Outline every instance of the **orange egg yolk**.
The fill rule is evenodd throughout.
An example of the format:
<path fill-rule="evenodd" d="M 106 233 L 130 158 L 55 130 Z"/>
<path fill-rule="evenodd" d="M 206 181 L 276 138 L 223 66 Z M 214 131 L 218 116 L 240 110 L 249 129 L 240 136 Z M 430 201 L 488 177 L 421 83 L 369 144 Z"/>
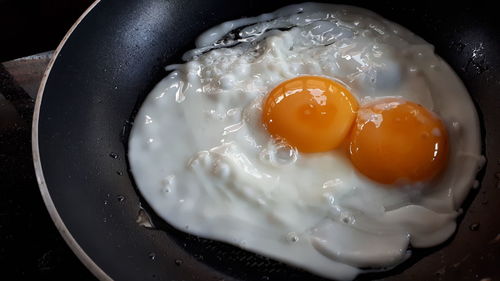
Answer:
<path fill-rule="evenodd" d="M 431 180 L 445 167 L 448 151 L 448 137 L 445 127 L 439 118 L 419 104 L 395 98 L 386 98 L 370 104 L 359 109 L 355 124 L 350 135 L 350 157 L 353 164 L 361 173 L 373 180 L 383 184 L 412 183 Z"/>
<path fill-rule="evenodd" d="M 328 78 L 316 76 L 301 76 L 286 81 L 280 84 L 270 92 L 263 104 L 263 124 L 274 138 L 285 140 L 290 145 L 295 147 L 301 152 L 323 152 L 337 148 L 347 136 L 354 122 L 358 108 L 358 102 L 345 87 L 339 83 Z"/>

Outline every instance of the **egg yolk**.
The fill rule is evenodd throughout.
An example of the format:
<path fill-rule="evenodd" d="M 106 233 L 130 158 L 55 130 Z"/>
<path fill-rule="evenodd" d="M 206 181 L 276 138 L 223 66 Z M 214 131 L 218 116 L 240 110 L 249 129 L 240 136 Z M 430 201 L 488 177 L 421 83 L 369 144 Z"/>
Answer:
<path fill-rule="evenodd" d="M 358 102 L 345 87 L 339 83 L 324 77 L 314 76 L 301 76 L 286 81 L 280 84 L 270 92 L 263 104 L 263 115 L 262 122 L 272 136 L 278 139 L 283 139 L 289 144 L 295 147 L 301 152 L 322 152 L 331 150 L 338 147 L 347 136 L 354 122 L 358 108 Z"/>
<path fill-rule="evenodd" d="M 388 98 L 370 104 L 359 109 L 355 125 L 350 135 L 350 157 L 353 164 L 361 173 L 373 180 L 383 184 L 412 183 L 431 180 L 445 167 L 448 151 L 448 141 L 447 132 L 442 122 L 439 118 L 419 104 L 395 98 Z"/>

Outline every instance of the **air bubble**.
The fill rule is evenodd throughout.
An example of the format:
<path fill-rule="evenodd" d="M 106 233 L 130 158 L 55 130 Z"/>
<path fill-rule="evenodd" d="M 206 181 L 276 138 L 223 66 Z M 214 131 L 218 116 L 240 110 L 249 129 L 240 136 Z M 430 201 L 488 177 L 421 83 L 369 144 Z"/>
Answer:
<path fill-rule="evenodd" d="M 183 264 L 183 260 L 180 259 L 176 259 L 175 262 L 176 265 L 179 266 Z"/>
<path fill-rule="evenodd" d="M 239 108 L 232 108 L 228 110 L 227 109 L 226 116 L 231 117 L 236 117 L 241 113 L 241 109 Z"/>
<path fill-rule="evenodd" d="M 299 241 L 299 237 L 298 236 L 295 232 L 291 232 L 287 234 L 287 240 L 290 242 L 294 243 Z"/>
<path fill-rule="evenodd" d="M 283 145 L 279 147 L 278 147 L 276 151 L 275 157 L 277 163 L 281 165 L 287 165 L 291 164 L 295 162 L 297 158 L 297 150 L 294 148 L 288 145 Z"/>
<path fill-rule="evenodd" d="M 153 252 L 149 253 L 148 255 L 151 260 L 155 260 L 156 258 L 156 254 Z"/>
<path fill-rule="evenodd" d="M 247 244 L 248 243 L 244 240 L 240 240 L 238 244 L 240 248 L 246 248 Z"/>
<path fill-rule="evenodd" d="M 260 161 L 267 163 L 269 163 L 271 160 L 271 156 L 269 150 L 265 149 L 264 149 L 259 153 L 259 157 Z"/>
<path fill-rule="evenodd" d="M 174 175 L 170 175 L 166 177 L 162 180 L 162 184 L 163 186 L 162 191 L 165 193 L 170 193 L 175 184 L 175 177 Z"/>
<path fill-rule="evenodd" d="M 120 156 L 116 153 L 113 152 L 109 153 L 109 156 L 114 159 L 118 159 L 119 157 Z"/>
<path fill-rule="evenodd" d="M 296 161 L 298 157 L 298 153 L 297 149 L 283 142 L 281 143 L 276 143 L 272 142 L 268 144 L 268 148 L 261 151 L 259 157 L 261 161 L 269 163 L 275 166 L 283 166 L 292 164 Z"/>

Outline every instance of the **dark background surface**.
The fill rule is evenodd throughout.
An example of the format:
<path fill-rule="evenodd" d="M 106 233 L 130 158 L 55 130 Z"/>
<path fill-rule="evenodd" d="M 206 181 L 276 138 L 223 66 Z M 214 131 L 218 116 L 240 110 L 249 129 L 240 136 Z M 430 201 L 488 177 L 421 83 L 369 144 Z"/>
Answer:
<path fill-rule="evenodd" d="M 1 280 L 96 280 L 92 275 L 80 262 L 65 243 L 53 224 L 42 201 L 34 173 L 31 152 L 31 115 L 33 102 L 27 94 L 13 82 L 11 78 L 0 65 L 0 94 L 6 97 L 9 103 L 4 98 L 0 98 L 0 111 L 4 112 L 13 110 L 10 104 L 14 104 L 19 114 L 8 119 L 0 113 L 0 264 Z M 86 0 L 0 0 L 0 62 L 55 49 L 67 31 L 80 15 L 93 1 Z"/>
<path fill-rule="evenodd" d="M 94 0 L 0 0 L 0 62 L 55 49 L 67 31 L 75 21 Z"/>

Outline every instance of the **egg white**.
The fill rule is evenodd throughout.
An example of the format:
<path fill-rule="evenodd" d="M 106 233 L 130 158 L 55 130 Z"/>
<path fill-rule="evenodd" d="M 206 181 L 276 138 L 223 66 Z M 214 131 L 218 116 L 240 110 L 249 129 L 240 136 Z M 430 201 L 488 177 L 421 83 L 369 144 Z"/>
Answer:
<path fill-rule="evenodd" d="M 131 169 L 141 193 L 158 215 L 177 228 L 196 235 L 226 242 L 300 267 L 322 276 L 340 279 L 352 279 L 361 272 L 360 267 L 377 268 L 395 265 L 407 259 L 407 246 L 428 247 L 444 242 L 454 231 L 459 207 L 466 195 L 483 160 L 480 153 L 480 136 L 477 113 L 465 88 L 451 68 L 433 52 L 433 46 L 404 28 L 366 10 L 354 7 L 325 4 L 306 3 L 286 7 L 272 13 L 222 24 L 207 31 L 197 41 L 197 48 L 184 55 L 190 62 L 169 67 L 173 71 L 155 87 L 144 102 L 136 117 L 129 141 L 129 157 Z M 450 143 L 449 163 L 442 175 L 432 182 L 390 189 L 373 182 L 356 172 L 343 150 L 303 155 L 292 148 L 271 138 L 261 123 L 261 103 L 266 94 L 281 82 L 301 75 L 319 75 L 342 81 L 362 104 L 381 97 L 395 96 L 419 103 L 440 116 L 448 130 Z M 236 39 L 226 36 L 231 30 L 242 27 Z"/>

